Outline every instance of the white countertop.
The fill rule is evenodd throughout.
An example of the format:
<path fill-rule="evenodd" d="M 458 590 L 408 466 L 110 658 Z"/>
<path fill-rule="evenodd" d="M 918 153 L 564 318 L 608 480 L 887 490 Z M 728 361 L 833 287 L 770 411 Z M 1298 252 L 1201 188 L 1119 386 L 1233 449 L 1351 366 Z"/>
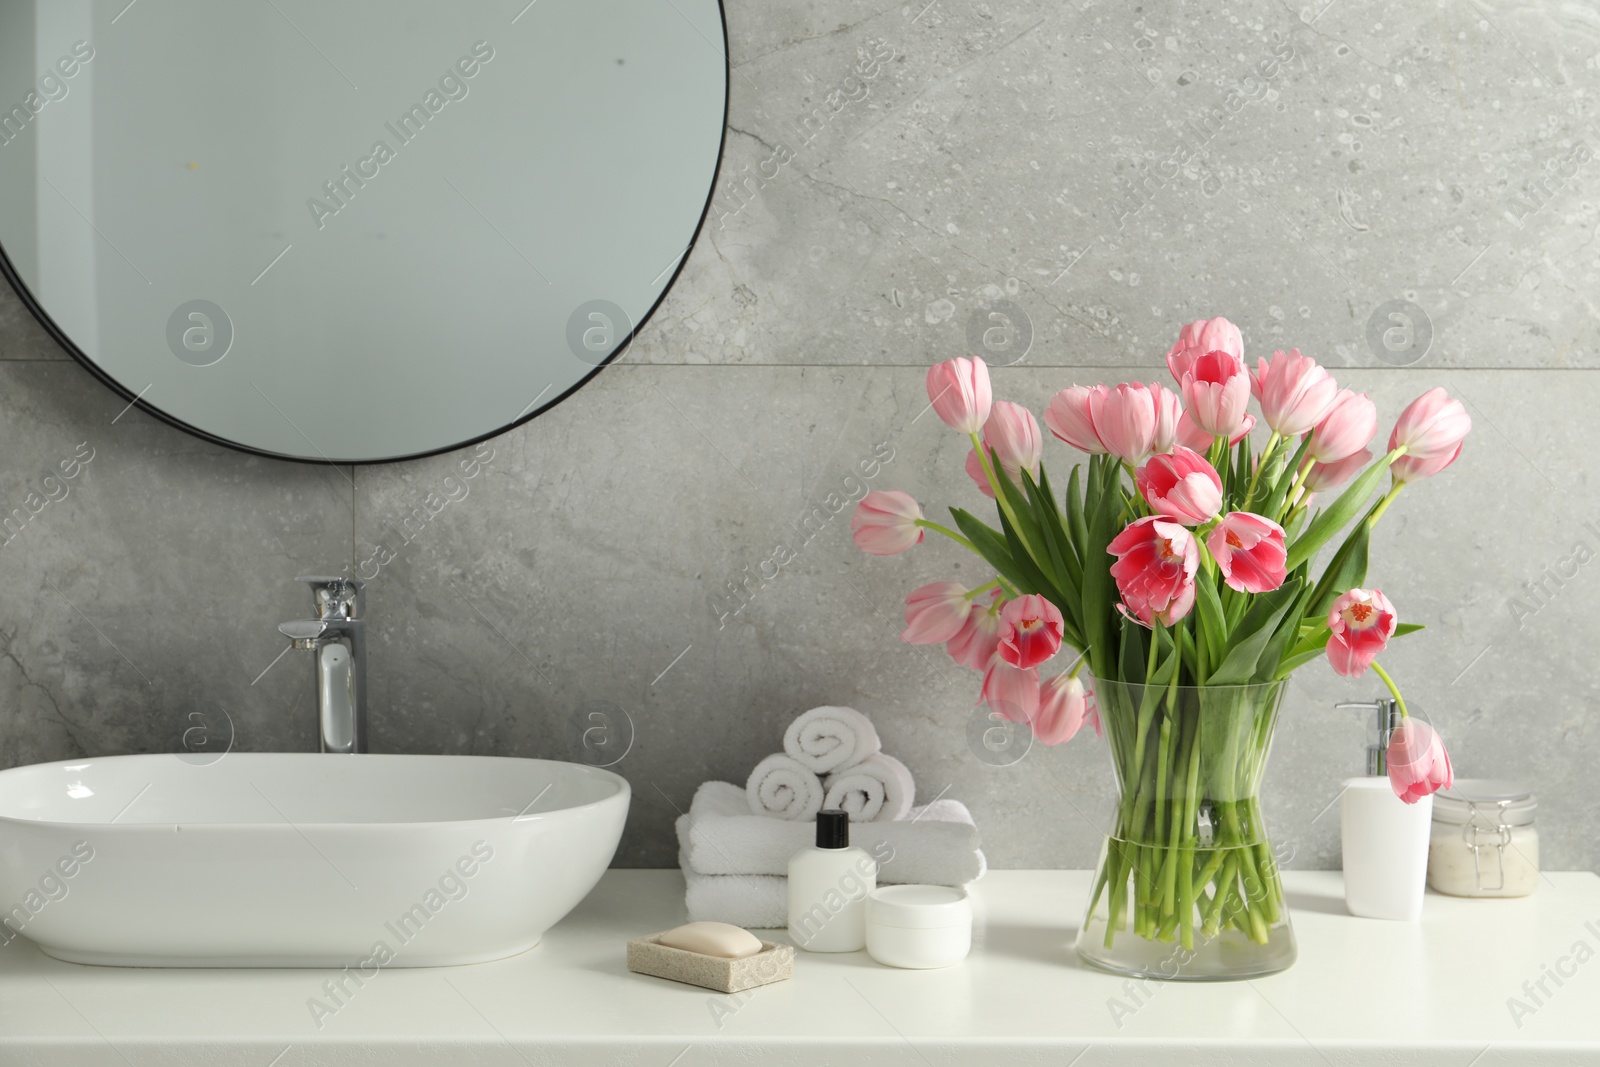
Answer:
<path fill-rule="evenodd" d="M 973 888 L 980 915 L 973 954 L 962 967 L 916 972 L 880 967 L 863 952 L 830 956 L 799 953 L 792 980 L 729 996 L 626 971 L 625 941 L 684 922 L 683 883 L 677 871 L 616 870 L 534 950 L 509 960 L 457 968 L 381 971 L 318 1029 L 306 1004 L 332 972 L 156 970 L 83 967 L 51 960 L 22 938 L 0 949 L 0 1066 L 249 1064 L 258 1067 L 351 1064 L 628 1064 L 643 1067 L 699 1067 L 712 1064 L 986 1065 L 998 1062 L 1088 1067 L 1262 1067 L 1600 1065 L 1600 877 L 1588 872 L 1549 874 L 1531 899 L 1476 902 L 1429 894 L 1420 924 L 1402 924 L 1348 917 L 1338 872 L 1285 872 L 1284 880 L 1301 954 L 1289 971 L 1249 982 L 1138 984 L 1081 966 L 1071 947 L 1091 876 L 1085 871 L 994 871 Z M 1506 1002 L 1557 965 L 1571 974 L 1516 1025 Z"/>

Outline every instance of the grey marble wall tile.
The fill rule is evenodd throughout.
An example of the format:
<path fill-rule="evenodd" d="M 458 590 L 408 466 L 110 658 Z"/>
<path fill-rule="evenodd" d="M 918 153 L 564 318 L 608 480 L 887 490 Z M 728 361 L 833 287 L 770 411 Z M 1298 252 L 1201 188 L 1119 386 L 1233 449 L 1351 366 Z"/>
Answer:
<path fill-rule="evenodd" d="M 347 471 L 249 457 L 200 441 L 134 410 L 71 362 L 0 363 L 0 517 L 10 521 L 0 532 L 0 581 L 7 592 L 0 613 L 0 766 L 76 757 L 179 749 L 185 730 L 198 725 L 208 732 L 212 751 L 231 733 L 238 750 L 302 750 L 316 746 L 310 669 L 287 659 L 252 685 L 285 644 L 275 624 L 307 614 L 309 594 L 290 580 L 311 568 L 342 565 L 349 560 L 351 489 Z"/>
<path fill-rule="evenodd" d="M 973 807 L 996 866 L 1092 864 L 1112 790 L 1105 747 L 1087 736 L 1003 768 L 981 761 L 968 745 L 978 676 L 897 639 L 903 593 L 946 575 L 982 580 L 980 564 L 956 547 L 932 541 L 901 557 L 869 559 L 850 545 L 846 497 L 868 486 L 906 489 L 933 514 L 947 504 L 983 504 L 961 470 L 965 445 L 929 415 L 919 370 L 908 368 L 666 368 L 617 366 L 545 417 L 499 439 L 475 479 L 461 478 L 464 453 L 358 472 L 358 559 L 393 549 L 371 584 L 376 746 L 415 751 L 499 752 L 616 763 L 637 795 L 619 864 L 671 865 L 671 821 L 705 778 L 742 779 L 797 712 L 821 703 L 847 703 L 873 715 L 890 750 L 912 767 L 925 798 L 945 789 Z M 1582 784 L 1595 745 L 1594 684 L 1575 650 L 1600 640 L 1592 615 L 1581 610 L 1584 569 L 1532 616 L 1512 610 L 1522 582 L 1559 563 L 1582 538 L 1600 552 L 1600 533 L 1585 531 L 1587 495 L 1550 488 L 1582 484 L 1583 411 L 1600 399 L 1600 375 L 1456 371 L 1445 379 L 1474 403 L 1479 427 L 1456 469 L 1406 491 L 1379 529 L 1371 577 L 1424 632 L 1402 641 L 1388 658 L 1414 703 L 1446 733 L 1460 774 L 1516 776 L 1541 790 L 1548 864 L 1593 867 L 1596 800 Z M 1377 693 L 1375 681 L 1345 682 L 1319 663 L 1297 675 L 1266 784 L 1275 832 L 1302 866 L 1336 866 L 1339 783 L 1361 767 L 1365 720 L 1332 704 Z M 1116 379 L 1115 367 L 1069 371 L 1011 368 L 996 372 L 997 391 L 1037 409 L 1067 380 Z M 1438 374 L 1388 371 L 1347 374 L 1348 385 L 1372 392 L 1387 423 Z M 457 497 L 407 535 L 403 517 L 447 498 L 452 477 Z M 1053 441 L 1048 459 L 1064 470 L 1071 452 Z M 796 552 L 788 565 L 770 563 L 780 543 Z"/>
<path fill-rule="evenodd" d="M 550 413 L 479 448 L 406 464 L 348 470 L 256 460 L 188 437 L 124 405 L 63 355 L 8 291 L 1 298 L 0 513 L 37 510 L 0 552 L 0 765 L 175 746 L 198 712 L 214 732 L 226 710 L 241 748 L 307 750 L 314 745 L 309 671 L 274 631 L 306 607 L 295 574 L 345 566 L 370 579 L 372 738 L 376 750 L 512 754 L 611 763 L 633 783 L 636 798 L 618 864 L 672 865 L 672 820 L 705 778 L 741 779 L 800 710 L 831 701 L 867 710 L 928 797 L 944 790 L 970 804 L 996 867 L 1091 865 L 1113 795 L 1105 746 L 1089 736 L 1001 767 L 971 749 L 977 676 L 897 639 L 903 593 L 944 575 L 982 580 L 977 561 L 946 543 L 874 560 L 849 544 L 849 499 L 867 486 L 906 488 L 927 506 L 984 504 L 961 470 L 966 446 L 925 413 L 922 367 L 966 349 L 972 321 L 1015 347 L 989 351 L 1000 392 L 1035 409 L 1071 381 L 1162 377 L 1161 358 L 1181 321 L 1222 312 L 1242 324 L 1252 354 L 1296 344 L 1378 399 L 1385 425 L 1421 389 L 1443 383 L 1470 402 L 1478 429 L 1452 472 L 1408 490 L 1377 531 L 1372 578 L 1423 630 L 1387 657 L 1413 703 L 1445 731 L 1459 774 L 1514 776 L 1539 789 L 1547 866 L 1596 868 L 1592 657 L 1600 520 L 1588 435 L 1600 391 L 1596 341 L 1593 179 L 1594 115 L 1600 21 L 1574 6 L 1189 4 L 825 3 L 728 5 L 733 91 L 723 189 L 677 285 L 623 359 Z M 1365 723 L 1332 704 L 1378 692 L 1314 665 L 1296 675 L 1266 783 L 1273 833 L 1297 866 L 1335 867 L 1339 783 L 1360 766 Z M 83 443 L 94 453 L 73 479 L 43 484 Z M 1293 51 L 1268 78 L 1258 65 L 1287 42 Z M 1228 111 L 1230 90 L 1258 96 Z"/>
<path fill-rule="evenodd" d="M 1025 315 L 1030 365 L 1146 365 L 1160 359 L 1176 322 L 1223 312 L 1244 325 L 1260 345 L 1296 345 L 1336 366 L 1593 367 L 1597 322 L 1586 294 L 1596 281 L 1593 124 L 1600 23 L 1575 8 L 1513 7 L 1493 12 L 1459 5 L 1379 12 L 1357 5 L 1299 9 L 1263 0 L 1222 10 L 1193 4 L 904 6 L 863 13 L 822 6 L 729 9 L 735 66 L 728 160 L 706 233 L 663 316 L 657 343 L 639 346 L 628 358 L 645 362 L 925 363 L 928 353 L 966 350 L 970 321 L 1002 299 Z M 852 72 L 881 49 L 895 54 L 865 78 Z"/>

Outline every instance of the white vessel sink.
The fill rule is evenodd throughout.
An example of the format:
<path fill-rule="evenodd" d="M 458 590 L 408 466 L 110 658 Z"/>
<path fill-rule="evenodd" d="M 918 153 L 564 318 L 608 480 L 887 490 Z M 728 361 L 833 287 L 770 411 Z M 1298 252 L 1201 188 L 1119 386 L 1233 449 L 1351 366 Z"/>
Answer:
<path fill-rule="evenodd" d="M 235 753 L 203 766 L 166 753 L 30 765 L 0 772 L 0 942 L 22 933 L 59 960 L 102 965 L 212 967 L 345 967 L 370 977 L 377 967 L 454 965 L 492 960 L 528 950 L 593 888 L 614 855 L 628 810 L 631 787 L 615 773 L 578 764 L 500 757 L 365 754 Z"/>

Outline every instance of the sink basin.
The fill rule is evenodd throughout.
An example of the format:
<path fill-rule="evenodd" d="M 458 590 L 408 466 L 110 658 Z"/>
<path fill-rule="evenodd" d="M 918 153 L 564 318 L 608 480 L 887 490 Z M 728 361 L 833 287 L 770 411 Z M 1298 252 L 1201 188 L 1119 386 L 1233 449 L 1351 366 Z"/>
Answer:
<path fill-rule="evenodd" d="M 370 977 L 376 967 L 454 965 L 502 958 L 531 948 L 593 888 L 615 853 L 631 797 L 627 781 L 606 770 L 562 762 L 501 757 L 366 754 L 235 753 L 203 765 L 168 753 L 37 764 L 0 773 L 0 943 L 20 933 L 62 961 L 104 965 L 210 967 L 339 967 Z"/>

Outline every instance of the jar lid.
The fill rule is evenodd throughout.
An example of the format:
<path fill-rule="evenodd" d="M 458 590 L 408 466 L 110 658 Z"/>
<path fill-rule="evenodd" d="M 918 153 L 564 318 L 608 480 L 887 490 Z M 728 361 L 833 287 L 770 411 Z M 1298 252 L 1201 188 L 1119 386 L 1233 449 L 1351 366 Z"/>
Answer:
<path fill-rule="evenodd" d="M 924 929 L 967 926 L 971 925 L 971 908 L 968 895 L 964 889 L 929 885 L 892 885 L 877 888 L 868 896 L 866 914 L 867 924 L 882 927 Z"/>
<path fill-rule="evenodd" d="M 1461 825 L 1474 821 L 1490 826 L 1500 824 L 1508 826 L 1529 825 L 1535 821 L 1537 799 L 1529 789 L 1513 781 L 1489 779 L 1457 779 L 1451 788 L 1434 794 L 1433 821 Z"/>

